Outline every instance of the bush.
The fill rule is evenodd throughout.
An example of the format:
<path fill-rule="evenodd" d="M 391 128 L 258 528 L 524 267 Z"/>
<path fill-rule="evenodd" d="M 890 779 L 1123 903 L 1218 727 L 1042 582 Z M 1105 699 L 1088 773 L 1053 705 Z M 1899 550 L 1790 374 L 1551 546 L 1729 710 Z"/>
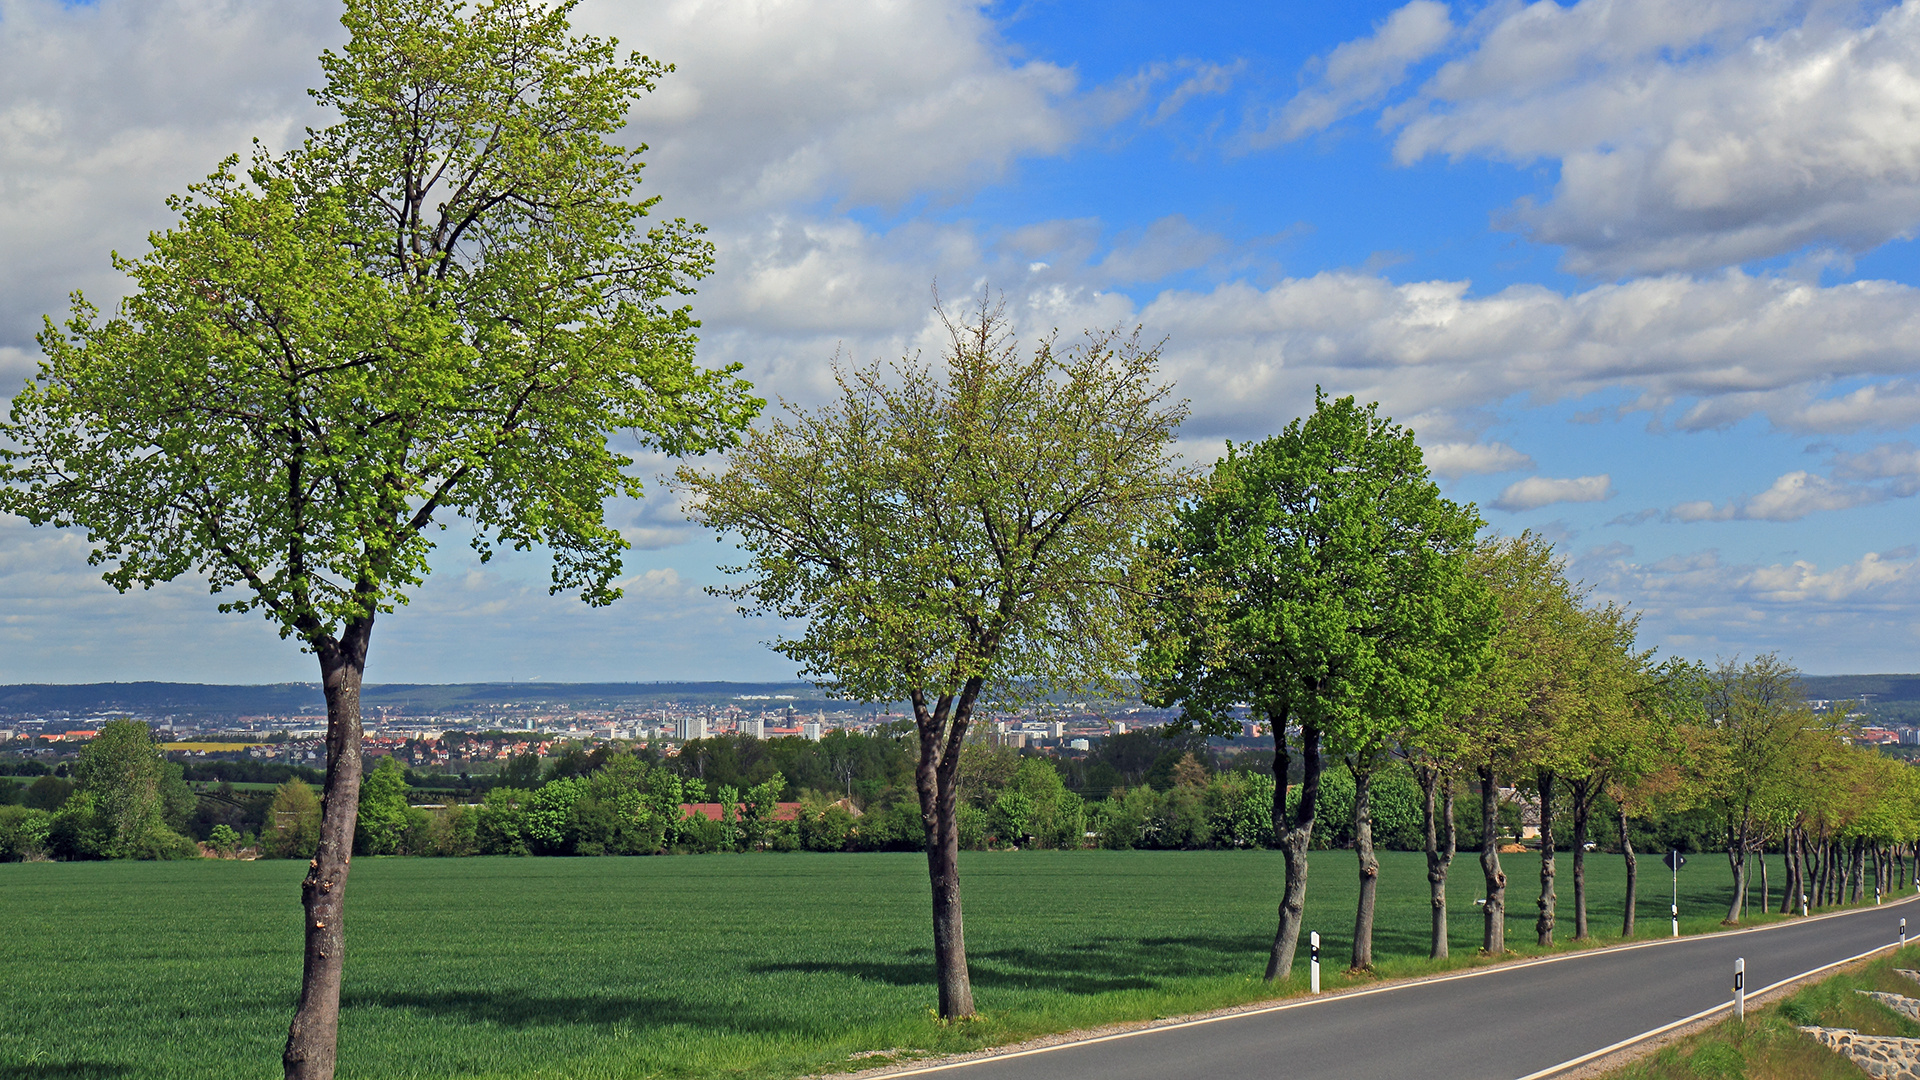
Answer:
<path fill-rule="evenodd" d="M 989 828 L 989 817 L 986 811 L 971 805 L 962 805 L 958 810 L 956 822 L 959 846 L 966 850 L 986 850 Z"/>
<path fill-rule="evenodd" d="M 215 825 L 209 835 L 208 842 L 211 847 L 222 856 L 230 857 L 234 855 L 240 846 L 240 835 L 227 824 Z"/>
<path fill-rule="evenodd" d="M 724 823 L 695 813 L 677 823 L 675 851 L 689 854 L 706 854 L 731 849 L 732 829 Z M 808 850 L 821 850 L 810 846 Z"/>
<path fill-rule="evenodd" d="M 50 812 L 59 810 L 72 795 L 76 785 L 70 780 L 45 774 L 26 787 L 21 799 L 21 805 Z"/>
<path fill-rule="evenodd" d="M 27 861 L 46 857 L 49 847 L 52 816 L 44 810 L 15 805 L 0 805 L 0 862 Z"/>
<path fill-rule="evenodd" d="M 272 858 L 310 859 L 315 853 L 319 842 L 321 806 L 311 787 L 302 780 L 294 779 L 283 783 L 275 792 L 262 830 L 261 853 Z"/>
<path fill-rule="evenodd" d="M 478 814 L 476 833 L 479 850 L 484 854 L 525 856 L 531 853 L 527 837 L 526 803 L 529 792 L 515 788 L 499 787 L 488 792 Z"/>
<path fill-rule="evenodd" d="M 406 785 L 400 764 L 391 757 L 384 757 L 363 782 L 360 790 L 354 844 L 356 854 L 389 855 L 404 853 L 406 844 L 406 835 L 413 821 L 407 801 Z"/>
<path fill-rule="evenodd" d="M 1275 782 L 1271 774 L 1235 772 L 1217 775 L 1206 793 L 1206 809 L 1213 846 L 1228 848 L 1249 848 L 1270 846 L 1273 839 L 1272 817 Z"/>

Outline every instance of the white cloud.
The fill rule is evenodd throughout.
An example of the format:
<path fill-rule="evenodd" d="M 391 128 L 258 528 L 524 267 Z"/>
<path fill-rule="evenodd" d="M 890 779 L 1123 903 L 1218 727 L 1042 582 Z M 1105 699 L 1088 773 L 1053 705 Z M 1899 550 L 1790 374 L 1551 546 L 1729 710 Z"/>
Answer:
<path fill-rule="evenodd" d="M 1227 64 L 1190 61 L 1183 63 L 1181 67 L 1192 72 L 1171 90 L 1148 118 L 1148 123 L 1164 123 L 1197 98 L 1224 94 L 1230 89 L 1235 77 L 1246 67 L 1242 60 Z"/>
<path fill-rule="evenodd" d="M 1472 474 L 1493 474 L 1532 468 L 1534 463 L 1531 457 L 1504 443 L 1442 442 L 1423 447 L 1424 460 L 1434 474 L 1453 479 Z"/>
<path fill-rule="evenodd" d="M 1882 444 L 1860 453 L 1837 453 L 1830 462 L 1835 476 L 1841 479 L 1863 481 L 1881 480 L 1892 481 L 1888 488 L 1890 493 L 1901 496 L 1910 496 L 1920 490 L 1920 449 L 1909 441 Z"/>
<path fill-rule="evenodd" d="M 1728 563 L 1713 549 L 1642 563 L 1634 560 L 1632 548 L 1616 546 L 1583 554 L 1573 563 L 1573 571 L 1596 588 L 1596 596 L 1628 603 L 1644 616 L 1642 640 L 1666 643 L 1673 651 L 1700 659 L 1776 648 L 1812 671 L 1899 670 L 1908 663 L 1920 632 L 1912 614 L 1920 599 L 1920 562 L 1912 549 L 1865 553 L 1852 561 L 1824 567 L 1808 559 L 1771 563 Z"/>
<path fill-rule="evenodd" d="M 950 0 L 900 4 L 878 0 L 728 3 L 694 0 L 638 5 L 599 0 L 579 8 L 575 21 L 585 30 L 609 34 L 677 67 L 633 112 L 630 133 L 652 146 L 650 180 L 656 173 L 671 202 L 705 219 L 825 198 L 893 204 L 929 191 L 956 192 L 1003 175 L 1020 155 L 1057 153 L 1077 139 L 1083 119 L 1071 98 L 1077 83 L 1072 71 L 1043 61 L 1017 61 L 979 5 Z"/>
<path fill-rule="evenodd" d="M 1675 505 L 1667 516 L 1672 520 L 1682 522 L 1749 520 L 1781 522 L 1795 521 L 1817 512 L 1847 509 L 1876 501 L 1884 496 L 1873 489 L 1833 481 L 1805 471 L 1793 471 L 1778 477 L 1768 489 L 1756 495 L 1742 497 L 1719 507 L 1709 501 L 1689 501 Z"/>
<path fill-rule="evenodd" d="M 1530 477 L 1509 485 L 1492 505 L 1498 509 L 1514 512 L 1531 510 L 1558 503 L 1603 501 L 1612 497 L 1613 493 L 1609 475 L 1603 474 L 1573 478 Z"/>
<path fill-rule="evenodd" d="M 1262 290 L 1244 282 L 1227 282 L 1207 292 L 1164 291 L 1139 313 L 1152 332 L 1171 335 L 1170 352 L 1184 392 L 1195 398 L 1197 423 L 1242 429 L 1268 423 L 1278 406 L 1297 407 L 1316 385 L 1382 402 L 1393 415 L 1480 408 L 1523 394 L 1535 402 L 1575 398 L 1604 389 L 1632 389 L 1641 395 L 1632 407 L 1659 413 L 1670 403 L 1824 384 L 1832 378 L 1878 379 L 1920 372 L 1920 357 L 1911 346 L 1920 336 L 1920 290 L 1883 281 L 1825 287 L 1732 272 L 1711 278 L 1662 277 L 1564 294 L 1534 285 L 1516 285 L 1487 296 L 1471 297 L 1467 282 L 1428 281 L 1399 284 L 1371 275 L 1332 273 L 1289 279 Z"/>
<path fill-rule="evenodd" d="M 1920 450 L 1908 442 L 1879 445 L 1861 453 L 1835 453 L 1829 462 L 1833 477 L 1823 477 L 1804 470 L 1791 471 L 1777 478 L 1767 490 L 1720 505 L 1707 501 L 1689 501 L 1675 505 L 1665 517 L 1678 522 L 1745 520 L 1781 522 L 1796 521 L 1815 513 L 1844 510 L 1920 493 Z"/>
<path fill-rule="evenodd" d="M 1371 35 L 1341 44 L 1310 67 L 1319 77 L 1287 103 L 1272 126 L 1251 136 L 1255 146 L 1291 140 L 1325 128 L 1356 111 L 1373 104 L 1406 79 L 1409 67 L 1441 50 L 1454 31 L 1447 5 L 1433 0 L 1413 0 L 1376 25 Z"/>
<path fill-rule="evenodd" d="M 1770 413 L 1777 426 L 1796 431 L 1830 433 L 1857 431 L 1870 428 L 1891 429 L 1905 428 L 1920 422 L 1920 383 L 1896 379 L 1888 382 L 1863 386 L 1835 398 L 1808 398 L 1789 409 Z"/>
<path fill-rule="evenodd" d="M 336 5 L 317 1 L 256 4 L 230 0 L 104 0 L 96 4 L 70 4 L 49 0 L 0 0 L 0 252 L 0 345 L 28 349 L 42 313 L 64 314 L 67 292 L 83 286 L 96 301 L 109 303 L 123 292 L 122 279 L 108 265 L 109 250 L 138 255 L 147 232 L 170 223 L 165 197 L 204 177 L 228 154 L 246 152 L 253 136 L 278 145 L 321 116 L 303 90 L 319 80 L 318 51 L 343 39 Z M 9 376 L 14 365 L 0 356 L 0 376 Z"/>
<path fill-rule="evenodd" d="M 1454 53 L 1411 97 L 1382 111 L 1381 124 L 1396 131 L 1394 154 L 1404 164 L 1432 155 L 1556 162 L 1558 177 L 1550 199 L 1516 203 L 1508 221 L 1538 242 L 1565 246 L 1569 269 L 1606 276 L 1710 269 L 1818 246 L 1860 252 L 1911 232 L 1920 221 L 1920 0 L 1894 5 L 1797 4 L 1784 0 L 1710 0 L 1682 5 L 1659 0 L 1583 0 L 1566 5 L 1551 3 L 1493 5 L 1465 25 Z M 1405 75 L 1391 60 L 1359 65 L 1351 93 L 1332 85 L 1308 91 L 1289 104 L 1281 130 L 1298 135 L 1376 100 Z M 1380 51 L 1377 34 L 1340 48 Z"/>

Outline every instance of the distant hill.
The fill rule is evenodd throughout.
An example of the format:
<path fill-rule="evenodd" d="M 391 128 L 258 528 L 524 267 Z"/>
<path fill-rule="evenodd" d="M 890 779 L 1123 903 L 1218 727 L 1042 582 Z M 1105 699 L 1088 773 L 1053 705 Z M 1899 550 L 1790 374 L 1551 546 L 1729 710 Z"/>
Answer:
<path fill-rule="evenodd" d="M 1837 700 L 1856 699 L 1891 702 L 1920 702 L 1920 674 L 1884 674 L 1870 675 L 1803 676 L 1801 681 L 1809 698 Z"/>
<path fill-rule="evenodd" d="M 370 714 L 382 708 L 408 715 L 467 713 L 488 708 L 566 705 L 576 709 L 649 707 L 669 702 L 718 705 L 732 702 L 770 707 L 787 706 L 809 710 L 827 707 L 827 699 L 809 683 L 680 682 L 676 683 L 547 683 L 367 684 L 362 691 L 362 708 Z M 0 716 L 127 712 L 147 716 L 212 717 L 250 715 L 324 715 L 324 697 L 318 683 L 239 685 L 136 682 L 132 683 L 0 685 Z"/>
<path fill-rule="evenodd" d="M 789 707 L 806 712 L 847 708 L 806 682 L 712 682 L 369 684 L 362 689 L 362 702 L 365 712 L 419 716 L 474 713 L 494 709 L 567 706 L 575 709 L 648 708 L 668 703 Z M 217 718 L 250 715 L 324 715 L 324 699 L 318 682 L 246 685 L 134 682 L 130 683 L 0 685 L 0 717 L 126 713 L 145 717 Z M 1873 718 L 1899 723 L 1920 723 L 1920 674 L 1803 676 L 1802 682 L 1809 699 L 1860 700 Z"/>

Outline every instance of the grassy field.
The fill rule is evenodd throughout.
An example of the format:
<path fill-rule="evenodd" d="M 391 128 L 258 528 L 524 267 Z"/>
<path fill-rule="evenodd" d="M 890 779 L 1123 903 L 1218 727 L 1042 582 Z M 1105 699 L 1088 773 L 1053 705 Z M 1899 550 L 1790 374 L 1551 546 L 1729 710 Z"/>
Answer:
<path fill-rule="evenodd" d="M 1032 1034 L 1191 1011 L 1271 997 L 1259 979 L 1272 932 L 1281 864 L 1275 852 L 1023 852 L 963 854 L 968 943 L 982 1021 L 946 1027 L 934 1022 L 925 864 L 921 855 L 777 855 L 578 859 L 357 859 L 350 883 L 342 1077 L 775 1077 L 882 1062 L 875 1050 L 900 1058 L 1003 1042 Z M 0 1079 L 272 1076 L 298 984 L 298 863 L 197 861 L 188 863 L 0 864 Z M 1385 976 L 1423 969 L 1428 918 L 1422 857 L 1385 852 L 1376 945 Z M 1322 932 L 1329 986 L 1347 957 L 1356 879 L 1350 852 L 1315 853 L 1307 925 Z M 1680 874 L 1687 930 L 1713 927 L 1726 901 L 1724 861 L 1701 855 Z M 1465 964 L 1478 941 L 1478 866 L 1464 857 L 1455 864 L 1453 941 Z M 1531 942 L 1537 855 L 1510 856 L 1510 943 Z M 1616 857 L 1594 857 L 1589 869 L 1596 931 L 1617 931 L 1623 873 Z M 1643 860 L 1642 932 L 1666 934 L 1667 871 Z M 1562 927 L 1570 935 L 1570 879 L 1561 877 Z"/>
<path fill-rule="evenodd" d="M 1850 1060 L 1829 1050 L 1795 1028 L 1797 1024 L 1849 1028 L 1865 1034 L 1920 1038 L 1920 1024 L 1853 992 L 1857 989 L 1886 991 L 1909 997 L 1920 996 L 1920 988 L 1893 969 L 1920 966 L 1920 944 L 1883 955 L 1799 990 L 1776 1003 L 1749 1011 L 1744 1023 L 1729 1018 L 1606 1075 L 1605 1080 L 1696 1080 L 1703 1077 L 1733 1080 L 1858 1080 L 1866 1074 Z"/>

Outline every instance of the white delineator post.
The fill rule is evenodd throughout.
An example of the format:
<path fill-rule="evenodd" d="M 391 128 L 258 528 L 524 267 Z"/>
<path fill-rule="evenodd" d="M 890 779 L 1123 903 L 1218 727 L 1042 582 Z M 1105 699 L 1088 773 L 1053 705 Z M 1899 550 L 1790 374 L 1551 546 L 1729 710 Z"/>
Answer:
<path fill-rule="evenodd" d="M 1321 990 L 1320 948 L 1320 935 L 1316 932 L 1310 932 L 1310 988 L 1312 993 L 1319 994 Z"/>
<path fill-rule="evenodd" d="M 1800 897 L 1800 905 L 1802 909 L 1802 914 L 1805 918 L 1809 913 L 1809 896 L 1803 892 Z"/>
<path fill-rule="evenodd" d="M 1899 922 L 1899 943 L 1902 948 L 1906 945 L 1907 931 L 1907 921 L 1903 916 Z"/>
<path fill-rule="evenodd" d="M 1744 1021 L 1744 985 L 1745 963 L 1744 958 L 1737 958 L 1734 967 L 1734 996 L 1735 1018 Z"/>
<path fill-rule="evenodd" d="M 1677 873 L 1679 861 L 1676 850 L 1670 854 L 1669 860 L 1672 868 L 1673 888 L 1673 896 L 1671 909 L 1672 927 L 1672 937 L 1680 937 L 1678 923 L 1677 894 Z"/>

